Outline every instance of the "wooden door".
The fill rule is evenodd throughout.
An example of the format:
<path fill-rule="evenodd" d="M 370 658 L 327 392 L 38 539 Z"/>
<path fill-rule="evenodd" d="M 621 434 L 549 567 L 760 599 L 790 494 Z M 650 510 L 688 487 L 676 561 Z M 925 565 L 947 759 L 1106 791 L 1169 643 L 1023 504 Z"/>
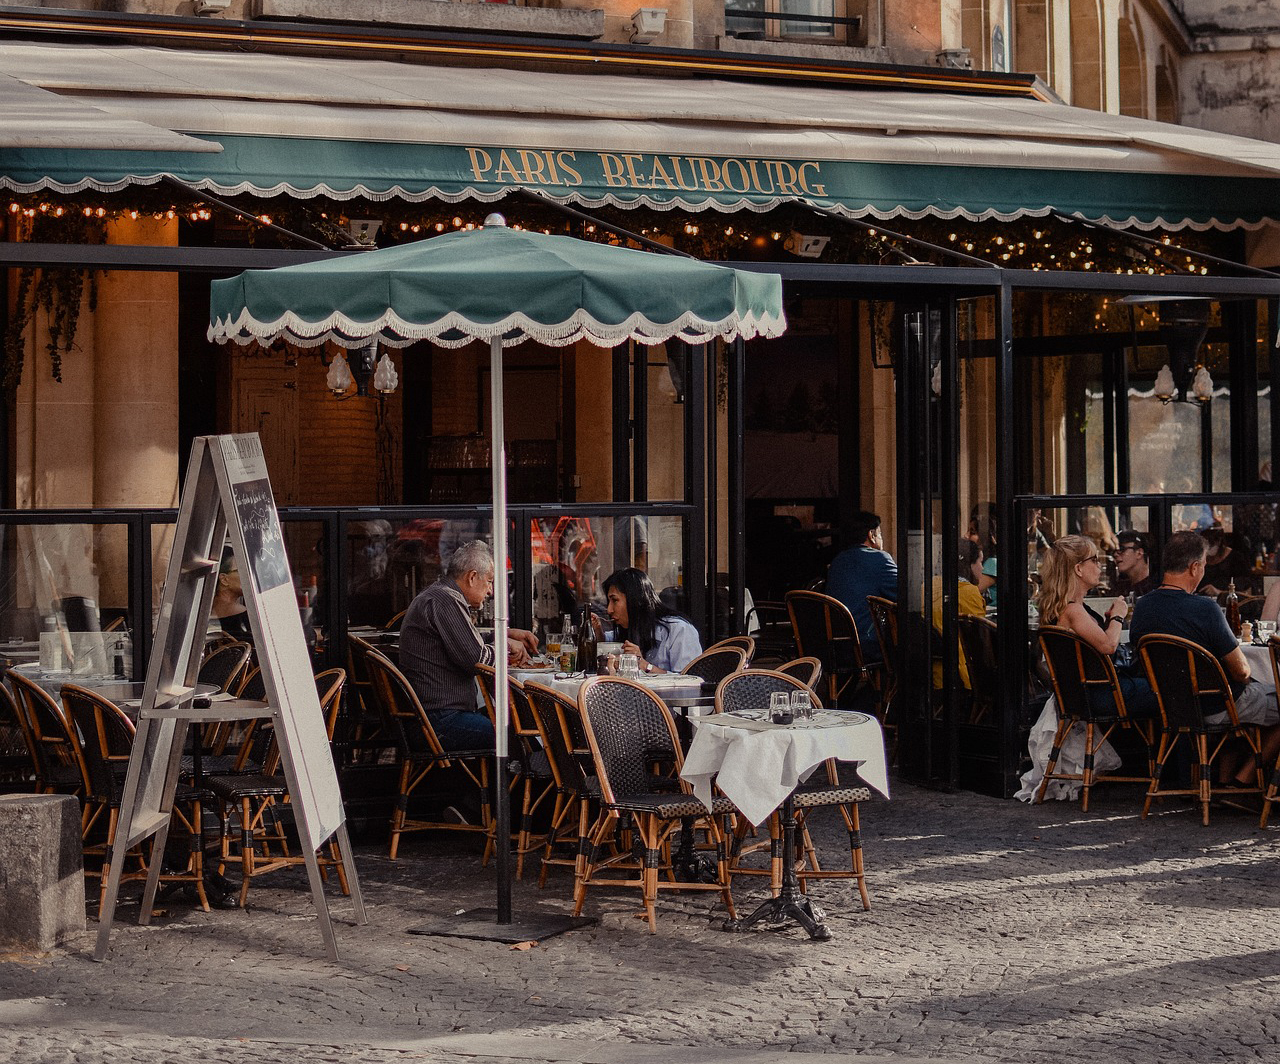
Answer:
<path fill-rule="evenodd" d="M 277 506 L 298 505 L 300 483 L 297 446 L 299 409 L 297 390 L 282 379 L 278 369 L 263 373 L 255 367 L 241 367 L 236 379 L 235 400 L 235 432 L 257 432 L 261 439 L 274 495 Z"/>

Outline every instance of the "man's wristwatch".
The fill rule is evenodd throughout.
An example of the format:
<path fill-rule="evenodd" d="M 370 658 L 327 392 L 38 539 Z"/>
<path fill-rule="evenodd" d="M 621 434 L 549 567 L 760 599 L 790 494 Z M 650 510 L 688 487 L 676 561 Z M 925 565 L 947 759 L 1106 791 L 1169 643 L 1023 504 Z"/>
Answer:
<path fill-rule="evenodd" d="M 647 674 L 651 674 L 654 670 L 654 666 L 652 663 L 646 662 L 644 666 L 644 672 Z"/>

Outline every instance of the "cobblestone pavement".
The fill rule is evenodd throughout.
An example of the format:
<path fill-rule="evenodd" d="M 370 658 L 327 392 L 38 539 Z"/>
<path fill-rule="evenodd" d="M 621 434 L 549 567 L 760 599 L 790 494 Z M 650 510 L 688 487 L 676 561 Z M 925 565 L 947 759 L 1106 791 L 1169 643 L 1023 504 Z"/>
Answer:
<path fill-rule="evenodd" d="M 500 944 L 407 935 L 404 929 L 432 914 L 493 903 L 493 870 L 480 871 L 473 842 L 417 836 L 392 863 L 376 839 L 356 847 L 370 923 L 356 928 L 347 901 L 331 897 L 343 963 L 326 962 L 302 874 L 290 871 L 255 882 L 248 911 L 200 913 L 177 905 L 148 929 L 135 926 L 136 904 L 123 906 L 105 965 L 90 960 L 96 924 L 61 951 L 0 962 L 0 1059 L 24 1064 L 207 1061 L 479 1061 L 671 1062 L 768 1061 L 788 1052 L 910 1060 L 1027 1062 L 1280 1060 L 1280 925 L 1280 830 L 1258 830 L 1255 816 L 1217 808 L 1207 829 L 1189 807 L 1171 804 L 1143 823 L 1136 787 L 1098 788 L 1089 815 L 1065 802 L 1036 807 L 964 793 L 945 795 L 897 785 L 893 801 L 864 806 L 863 827 L 873 909 L 863 913 L 851 883 L 833 880 L 813 886 L 836 934 L 829 944 L 810 943 L 795 930 L 725 934 L 714 894 L 662 895 L 657 936 L 648 935 L 632 892 L 593 892 L 587 907 L 601 922 L 521 952 Z M 547 891 L 517 886 L 516 912 L 535 906 L 568 910 L 568 874 L 556 868 Z M 739 879 L 735 899 L 745 912 L 764 896 L 763 880 Z M 843 832 L 833 820 L 818 835 L 833 856 L 840 852 Z"/>

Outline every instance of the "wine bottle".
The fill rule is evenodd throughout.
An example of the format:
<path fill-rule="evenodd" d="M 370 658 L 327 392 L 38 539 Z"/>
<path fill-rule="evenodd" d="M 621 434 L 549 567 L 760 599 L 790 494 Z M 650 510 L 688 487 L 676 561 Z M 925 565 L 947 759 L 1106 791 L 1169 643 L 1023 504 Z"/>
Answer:
<path fill-rule="evenodd" d="M 1240 636 L 1242 625 L 1239 602 L 1234 580 L 1233 578 L 1229 584 L 1226 599 L 1225 613 L 1228 625 L 1234 635 Z"/>
<path fill-rule="evenodd" d="M 582 609 L 581 619 L 578 630 L 577 650 L 578 656 L 578 668 L 586 675 L 593 675 L 596 671 L 597 655 L 597 640 L 592 622 L 590 607 L 585 605 Z"/>

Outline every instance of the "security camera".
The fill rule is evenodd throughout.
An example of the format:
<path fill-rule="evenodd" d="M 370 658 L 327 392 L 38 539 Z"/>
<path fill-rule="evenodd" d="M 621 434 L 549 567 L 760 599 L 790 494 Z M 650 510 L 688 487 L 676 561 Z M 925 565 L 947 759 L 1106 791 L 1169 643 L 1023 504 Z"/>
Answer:
<path fill-rule="evenodd" d="M 632 16 L 633 31 L 630 38 L 633 43 L 647 44 L 652 42 L 663 33 L 668 9 L 656 8 L 640 8 Z"/>

